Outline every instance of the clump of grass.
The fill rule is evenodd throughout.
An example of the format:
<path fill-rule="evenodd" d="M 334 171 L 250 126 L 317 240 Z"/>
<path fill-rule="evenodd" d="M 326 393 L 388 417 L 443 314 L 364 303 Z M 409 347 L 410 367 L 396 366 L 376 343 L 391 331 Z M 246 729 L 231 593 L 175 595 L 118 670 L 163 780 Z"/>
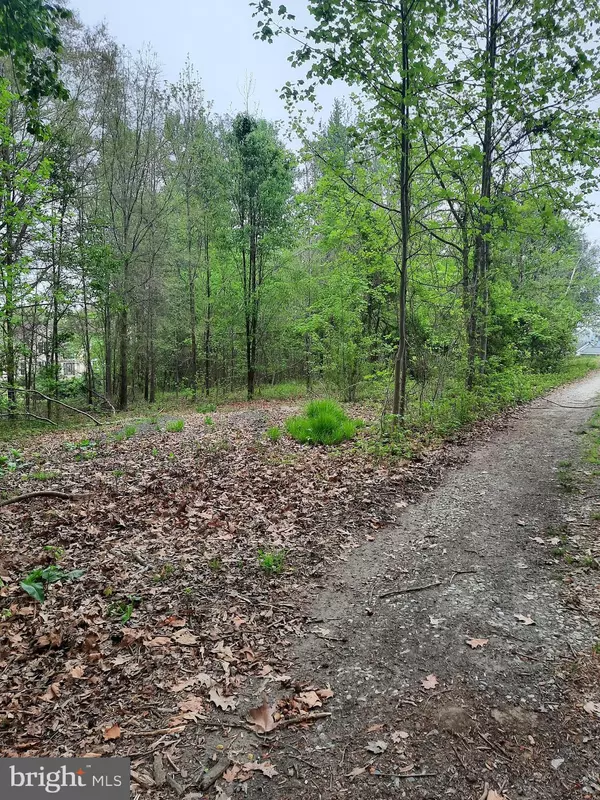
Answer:
<path fill-rule="evenodd" d="M 131 438 L 136 434 L 137 430 L 137 429 L 135 425 L 130 425 L 125 427 L 124 434 L 127 439 Z"/>
<path fill-rule="evenodd" d="M 268 574 L 281 574 L 285 565 L 285 551 L 279 551 L 273 552 L 260 549 L 258 552 L 258 562 L 262 570 Z"/>
<path fill-rule="evenodd" d="M 331 400 L 317 400 L 311 402 L 306 406 L 304 415 L 290 418 L 286 421 L 286 428 L 291 437 L 302 443 L 333 445 L 352 438 L 356 433 L 360 423 L 349 419 L 339 404 Z"/>
<path fill-rule="evenodd" d="M 217 406 L 213 403 L 205 403 L 197 406 L 197 413 L 204 414 L 213 413 L 217 411 Z"/>
<path fill-rule="evenodd" d="M 30 473 L 26 476 L 27 480 L 48 481 L 55 479 L 60 476 L 58 472 L 47 471 L 39 471 Z"/>
<path fill-rule="evenodd" d="M 184 430 L 185 424 L 184 420 L 179 420 L 171 421 L 167 422 L 166 427 L 166 432 L 180 432 Z"/>
<path fill-rule="evenodd" d="M 214 422 L 211 416 L 206 416 L 204 421 L 205 423 L 205 425 L 210 426 L 214 425 Z"/>
<path fill-rule="evenodd" d="M 219 572 L 222 570 L 223 566 L 221 558 L 219 556 L 211 558 L 208 563 L 209 569 L 213 572 Z"/>
<path fill-rule="evenodd" d="M 267 430 L 266 434 L 269 439 L 274 442 L 278 442 L 282 435 L 281 428 L 274 426 Z"/>

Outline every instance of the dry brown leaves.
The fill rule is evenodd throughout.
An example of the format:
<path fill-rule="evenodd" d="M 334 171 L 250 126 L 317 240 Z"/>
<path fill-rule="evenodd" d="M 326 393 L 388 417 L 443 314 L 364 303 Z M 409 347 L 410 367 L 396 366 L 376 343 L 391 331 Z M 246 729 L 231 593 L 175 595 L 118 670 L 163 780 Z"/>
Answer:
<path fill-rule="evenodd" d="M 41 487 L 88 495 L 78 503 L 37 500 L 0 509 L 1 585 L 0 720 L 5 734 L 1 754 L 26 756 L 127 754 L 140 749 L 136 737 L 158 731 L 186 731 L 200 715 L 233 710 L 250 677 L 286 675 L 289 643 L 302 632 L 302 605 L 309 588 L 320 582 L 334 560 L 391 519 L 390 510 L 410 475 L 418 486 L 429 481 L 428 465 L 386 467 L 368 459 L 350 443 L 332 451 L 301 446 L 287 440 L 275 444 L 265 441 L 264 433 L 271 425 L 281 425 L 292 409 L 271 405 L 212 415 L 216 425 L 206 426 L 202 415 L 189 416 L 183 433 L 162 433 L 145 423 L 131 440 L 115 441 L 107 430 L 84 434 L 96 438 L 96 444 L 84 450 L 65 447 L 79 438 L 71 433 L 56 433 L 34 439 L 23 449 L 25 469 L 3 477 L 0 489 L 13 493 L 25 486 L 24 475 L 37 469 L 59 474 Z M 48 585 L 46 602 L 41 607 L 20 589 L 19 581 L 35 567 L 52 563 L 57 552 L 62 570 L 85 569 L 82 579 Z M 277 712 L 285 717 L 319 711 L 330 690 L 309 687 Z M 285 552 L 286 571 L 278 577 L 263 573 L 257 559 L 258 548 Z M 127 736 L 106 736 L 107 730 L 127 730 Z"/>

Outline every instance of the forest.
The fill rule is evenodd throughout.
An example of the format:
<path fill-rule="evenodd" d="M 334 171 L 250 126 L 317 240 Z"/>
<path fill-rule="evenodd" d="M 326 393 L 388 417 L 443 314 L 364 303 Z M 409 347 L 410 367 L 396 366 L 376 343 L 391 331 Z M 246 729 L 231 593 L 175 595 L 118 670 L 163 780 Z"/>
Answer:
<path fill-rule="evenodd" d="M 501 4 L 496 1 L 309 2 L 314 26 L 300 29 L 291 10 L 263 0 L 248 7 L 265 48 L 276 35 L 289 37 L 292 62 L 304 77 L 281 88 L 291 116 L 286 126 L 253 114 L 251 97 L 236 115 L 216 115 L 189 58 L 175 84 L 163 80 L 158 59 L 150 50 L 129 54 L 104 27 L 88 29 L 60 4 L 44 4 L 35 37 L 15 59 L 14 42 L 3 42 L 0 144 L 0 410 L 6 421 L 56 418 L 61 410 L 54 399 L 97 411 L 151 405 L 172 396 L 191 403 L 260 396 L 332 395 L 345 402 L 374 398 L 394 425 L 446 416 L 444 424 L 457 424 L 537 391 L 574 351 L 576 327 L 594 325 L 600 288 L 597 248 L 586 241 L 581 226 L 595 214 L 587 196 L 595 188 L 600 136 L 594 101 L 600 85 L 600 61 L 594 0 L 576 0 L 557 11 L 550 0 Z M 337 100 L 325 118 L 315 109 L 320 85 L 343 80 L 355 93 Z M 37 3 L 20 0 L 11 19 L 16 28 Z"/>

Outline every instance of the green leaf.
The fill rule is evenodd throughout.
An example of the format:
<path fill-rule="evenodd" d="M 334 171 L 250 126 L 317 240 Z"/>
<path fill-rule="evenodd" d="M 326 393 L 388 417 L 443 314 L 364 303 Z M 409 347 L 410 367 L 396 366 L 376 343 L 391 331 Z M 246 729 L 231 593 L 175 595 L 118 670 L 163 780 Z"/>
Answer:
<path fill-rule="evenodd" d="M 24 580 L 20 582 L 21 588 L 28 594 L 36 600 L 42 604 L 45 600 L 45 596 L 43 584 L 40 582 L 29 582 Z"/>

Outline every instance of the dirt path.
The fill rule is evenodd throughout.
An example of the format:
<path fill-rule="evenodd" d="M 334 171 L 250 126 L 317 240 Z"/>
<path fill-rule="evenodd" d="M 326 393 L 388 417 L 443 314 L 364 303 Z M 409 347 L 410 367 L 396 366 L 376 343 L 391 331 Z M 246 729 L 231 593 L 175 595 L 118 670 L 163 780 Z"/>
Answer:
<path fill-rule="evenodd" d="M 510 426 L 476 448 L 466 465 L 449 472 L 437 489 L 402 514 L 400 523 L 354 553 L 328 581 L 329 588 L 313 605 L 314 632 L 296 652 L 297 677 L 330 684 L 336 695 L 327 708 L 333 716 L 309 730 L 284 733 L 272 757 L 285 777 L 253 792 L 275 798 L 455 798 L 480 800 L 486 785 L 508 799 L 600 797 L 600 720 L 583 710 L 589 685 L 578 694 L 579 653 L 590 653 L 600 629 L 594 620 L 565 604 L 565 570 L 552 555 L 552 541 L 568 522 L 577 498 L 564 491 L 566 463 L 578 459 L 582 440 L 577 431 L 593 413 L 590 408 L 564 408 L 541 399 L 522 412 Z M 600 374 L 553 393 L 548 399 L 567 406 L 591 404 L 600 391 Z M 487 640 L 474 650 L 466 641 L 471 639 Z M 428 588 L 394 595 L 390 592 L 432 585 Z"/>

